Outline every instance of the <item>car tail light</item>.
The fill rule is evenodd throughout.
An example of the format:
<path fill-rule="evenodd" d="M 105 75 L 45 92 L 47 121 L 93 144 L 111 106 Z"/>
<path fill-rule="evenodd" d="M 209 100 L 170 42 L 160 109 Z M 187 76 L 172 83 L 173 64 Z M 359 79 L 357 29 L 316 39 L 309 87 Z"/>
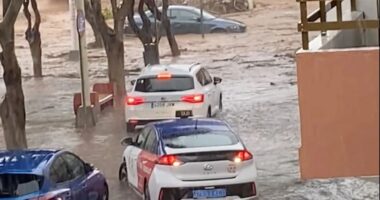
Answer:
<path fill-rule="evenodd" d="M 204 101 L 204 95 L 202 94 L 196 94 L 192 95 L 187 95 L 182 97 L 181 100 L 181 101 L 189 103 L 203 103 Z"/>
<path fill-rule="evenodd" d="M 182 165 L 183 164 L 182 161 L 181 161 L 176 157 L 178 156 L 172 155 L 163 155 L 165 156 L 161 156 L 158 161 L 158 164 L 161 165 L 178 166 Z"/>
<path fill-rule="evenodd" d="M 243 161 L 249 160 L 253 158 L 252 154 L 248 151 L 246 150 L 242 150 L 244 151 L 240 151 L 236 152 L 233 162 L 234 161 L 235 163 L 239 163 Z"/>
<path fill-rule="evenodd" d="M 126 104 L 129 105 L 139 105 L 144 103 L 144 99 L 141 97 L 137 97 L 127 96 L 126 99 Z"/>
<path fill-rule="evenodd" d="M 171 79 L 172 76 L 171 73 L 165 72 L 163 72 L 157 75 L 157 77 L 158 80 L 167 80 Z"/>

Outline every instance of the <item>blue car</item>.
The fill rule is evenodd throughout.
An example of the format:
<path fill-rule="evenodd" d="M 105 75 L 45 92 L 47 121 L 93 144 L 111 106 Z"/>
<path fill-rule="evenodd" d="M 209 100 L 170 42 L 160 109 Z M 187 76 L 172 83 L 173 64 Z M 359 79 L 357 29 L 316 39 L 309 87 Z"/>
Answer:
<path fill-rule="evenodd" d="M 108 200 L 109 191 L 105 177 L 100 172 L 91 165 L 83 161 L 76 155 L 67 151 L 57 150 L 22 150 L 20 151 L 0 151 L 0 199 L 9 200 Z"/>
<path fill-rule="evenodd" d="M 189 33 L 198 34 L 202 33 L 201 18 L 201 12 L 199 8 L 189 6 L 175 5 L 170 5 L 168 11 L 168 15 L 170 19 L 172 32 L 175 34 L 187 34 Z M 229 19 L 219 18 L 205 11 L 204 10 L 203 17 L 203 29 L 204 33 L 242 33 L 246 31 L 246 25 L 241 22 Z M 152 29 L 155 30 L 154 23 L 154 15 L 150 11 L 146 11 L 146 14 L 149 18 L 152 24 Z M 134 17 L 136 24 L 141 28 L 143 23 L 141 18 L 137 13 Z M 134 34 L 127 21 L 124 28 L 127 34 Z M 166 33 L 161 25 L 161 33 L 164 34 Z M 159 8 L 160 10 L 163 8 Z"/>

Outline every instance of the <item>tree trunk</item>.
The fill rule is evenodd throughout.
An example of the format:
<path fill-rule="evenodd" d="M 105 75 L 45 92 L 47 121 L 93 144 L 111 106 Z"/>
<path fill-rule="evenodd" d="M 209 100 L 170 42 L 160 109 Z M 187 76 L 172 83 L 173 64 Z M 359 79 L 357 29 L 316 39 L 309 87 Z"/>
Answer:
<path fill-rule="evenodd" d="M 159 58 L 159 52 L 158 45 L 154 44 L 148 45 L 150 44 L 144 44 L 144 53 L 143 51 L 144 62 L 145 66 L 149 65 L 153 65 L 158 64 L 160 63 Z"/>
<path fill-rule="evenodd" d="M 24 96 L 22 86 L 21 74 L 21 70 L 18 64 L 14 49 L 14 45 L 13 41 L 8 43 L 4 46 L 2 46 L 3 50 L 0 56 L 0 61 L 3 66 L 4 70 L 3 76 L 6 88 L 6 93 L 2 103 L 0 105 L 0 114 L 2 122 L 4 133 L 5 140 L 7 149 L 23 149 L 27 148 L 27 143 L 25 129 L 25 113 Z"/>
<path fill-rule="evenodd" d="M 103 48 L 103 43 L 101 34 L 98 29 L 97 29 L 93 26 L 97 26 L 95 25 L 91 25 L 91 27 L 93 31 L 95 39 L 96 40 L 92 43 L 90 43 L 89 47 L 92 48 Z M 91 24 L 90 21 L 89 23 Z"/>
<path fill-rule="evenodd" d="M 31 0 L 31 4 L 34 12 L 35 14 L 35 22 L 33 28 L 32 27 L 32 22 L 31 15 L 29 11 L 29 0 L 24 0 L 24 14 L 28 22 L 28 26 L 26 31 L 25 34 L 26 40 L 27 40 L 29 44 L 33 62 L 33 68 L 34 76 L 37 77 L 42 77 L 42 58 L 41 39 L 41 35 L 39 29 L 41 21 L 41 19 L 36 0 Z"/>
<path fill-rule="evenodd" d="M 85 0 L 85 16 L 87 21 L 90 25 L 93 31 L 94 36 L 95 40 L 94 42 L 89 44 L 89 47 L 92 48 L 103 48 L 103 43 L 102 36 L 97 23 L 96 22 L 95 14 L 91 5 L 88 1 L 89 0 Z"/>
<path fill-rule="evenodd" d="M 84 5 L 88 8 L 92 8 L 88 11 L 94 16 L 94 21 L 98 30 L 101 35 L 107 56 L 108 68 L 108 73 L 110 82 L 116 84 L 115 99 L 115 104 L 117 107 L 124 106 L 123 99 L 126 92 L 125 85 L 124 62 L 124 54 L 123 31 L 123 27 L 127 13 L 126 6 L 128 0 L 123 0 L 118 7 L 115 0 L 111 0 L 112 9 L 113 13 L 114 27 L 113 29 L 109 27 L 102 13 L 101 2 L 100 0 L 92 0 L 90 1 L 86 0 Z"/>
<path fill-rule="evenodd" d="M 169 5 L 168 0 L 163 0 L 163 4 L 162 15 L 161 14 L 162 19 L 162 23 L 166 31 L 167 38 L 171 49 L 172 55 L 173 56 L 175 57 L 180 55 L 180 51 L 176 40 L 174 35 L 171 29 L 171 25 L 170 20 L 167 16 L 167 12 Z"/>
<path fill-rule="evenodd" d="M 3 75 L 6 91 L 4 98 L 0 106 L 0 115 L 4 132 L 4 135 L 7 149 L 23 149 L 27 148 L 27 142 L 25 130 L 25 111 L 24 96 L 22 87 L 21 70 L 18 64 L 16 55 L 15 55 L 14 32 L 14 25 L 23 2 L 24 1 L 18 0 L 20 1 L 3 0 L 3 6 L 4 16 L 3 20 L 0 24 L 0 42 L 2 51 L 0 54 L 0 62 L 3 67 Z"/>
<path fill-rule="evenodd" d="M 29 42 L 30 49 L 32 57 L 33 63 L 33 68 L 34 76 L 37 77 L 42 77 L 42 56 L 41 41 L 41 37 L 39 33 L 38 34 L 36 33 L 32 42 Z"/>
<path fill-rule="evenodd" d="M 116 105 L 123 105 L 123 98 L 126 92 L 125 85 L 124 63 L 124 48 L 123 41 L 118 41 L 115 37 L 111 37 L 111 39 L 109 40 L 104 40 L 106 49 L 105 47 L 107 57 L 108 65 L 108 69 L 109 79 L 110 83 L 115 83 L 116 87 L 116 92 L 115 90 L 116 98 L 115 96 Z"/>

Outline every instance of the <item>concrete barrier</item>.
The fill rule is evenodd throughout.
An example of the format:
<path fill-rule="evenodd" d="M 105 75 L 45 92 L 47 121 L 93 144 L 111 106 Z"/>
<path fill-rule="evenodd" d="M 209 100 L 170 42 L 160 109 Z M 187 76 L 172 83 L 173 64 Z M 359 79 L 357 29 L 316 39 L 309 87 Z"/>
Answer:
<path fill-rule="evenodd" d="M 361 176 L 379 176 L 379 48 L 373 48 L 364 48 L 333 50 L 301 51 L 296 55 L 300 113 L 301 119 L 301 139 L 302 145 L 299 152 L 301 179 Z"/>

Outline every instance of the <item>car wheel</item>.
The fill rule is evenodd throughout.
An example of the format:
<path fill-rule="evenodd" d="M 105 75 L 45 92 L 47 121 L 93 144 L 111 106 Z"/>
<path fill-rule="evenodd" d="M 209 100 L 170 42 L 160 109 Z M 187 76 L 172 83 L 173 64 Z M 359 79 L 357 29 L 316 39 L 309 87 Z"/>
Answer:
<path fill-rule="evenodd" d="M 211 107 L 209 107 L 207 113 L 207 118 L 211 118 L 212 116 Z"/>
<path fill-rule="evenodd" d="M 128 182 L 128 176 L 126 162 L 124 162 L 120 165 L 119 172 L 119 181 L 122 182 Z"/>
<path fill-rule="evenodd" d="M 135 131 L 135 127 L 137 127 L 133 124 L 129 123 L 127 123 L 127 132 L 134 132 Z"/>
<path fill-rule="evenodd" d="M 144 200 L 151 200 L 150 195 L 149 189 L 146 183 L 145 185 L 144 189 L 145 187 L 144 192 Z"/>
<path fill-rule="evenodd" d="M 222 111 L 223 109 L 222 95 L 220 95 L 219 104 L 219 111 Z"/>

